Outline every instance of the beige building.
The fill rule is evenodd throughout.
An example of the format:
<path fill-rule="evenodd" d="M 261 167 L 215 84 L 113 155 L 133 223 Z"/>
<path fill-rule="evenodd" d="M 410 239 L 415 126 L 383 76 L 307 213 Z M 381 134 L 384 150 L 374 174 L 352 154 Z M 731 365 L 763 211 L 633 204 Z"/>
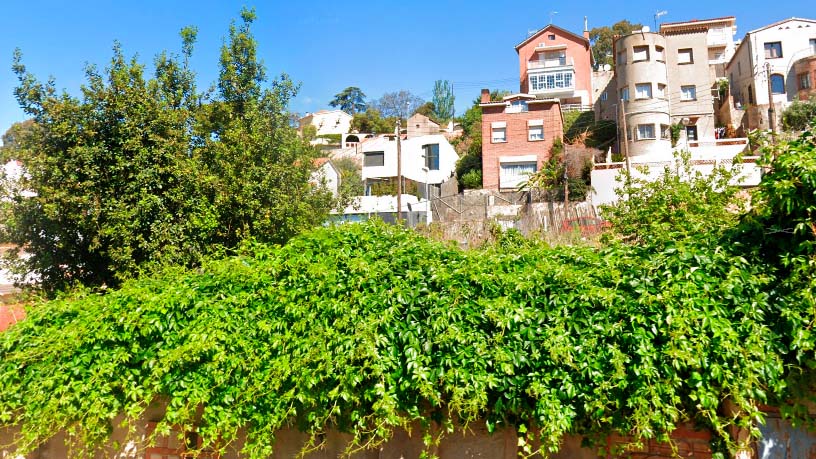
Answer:
<path fill-rule="evenodd" d="M 723 112 L 723 118 L 734 127 L 744 130 L 755 129 L 770 129 L 769 112 L 772 99 L 775 119 L 778 121 L 780 114 L 790 103 L 798 98 L 800 86 L 796 72 L 796 64 L 804 61 L 816 54 L 816 19 L 789 18 L 748 32 L 738 46 L 733 57 L 726 66 L 726 73 L 729 80 L 730 96 L 729 104 Z"/>
<path fill-rule="evenodd" d="M 299 120 L 299 133 L 308 125 L 313 125 L 316 129 L 316 135 L 335 135 L 349 133 L 350 127 L 353 117 L 341 110 L 321 110 L 317 112 L 307 114 Z"/>
<path fill-rule="evenodd" d="M 406 129 L 408 138 L 426 135 L 440 134 L 440 125 L 433 121 L 429 118 L 419 113 L 416 113 L 409 118 L 408 117 Z"/>

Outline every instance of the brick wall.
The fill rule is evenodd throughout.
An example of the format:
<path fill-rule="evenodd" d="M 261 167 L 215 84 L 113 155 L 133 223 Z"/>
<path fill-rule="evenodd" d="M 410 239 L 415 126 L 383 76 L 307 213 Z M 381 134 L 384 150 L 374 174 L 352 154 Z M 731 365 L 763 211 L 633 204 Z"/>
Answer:
<path fill-rule="evenodd" d="M 563 138 L 563 124 L 559 103 L 537 101 L 528 105 L 529 111 L 518 113 L 506 113 L 506 106 L 482 106 L 482 146 L 483 188 L 494 190 L 499 188 L 499 156 L 513 156 L 536 155 L 538 170 L 549 157 L 554 138 Z M 544 141 L 529 141 L 527 120 L 543 119 L 544 125 Z M 492 143 L 492 122 L 506 122 L 506 143 Z"/>

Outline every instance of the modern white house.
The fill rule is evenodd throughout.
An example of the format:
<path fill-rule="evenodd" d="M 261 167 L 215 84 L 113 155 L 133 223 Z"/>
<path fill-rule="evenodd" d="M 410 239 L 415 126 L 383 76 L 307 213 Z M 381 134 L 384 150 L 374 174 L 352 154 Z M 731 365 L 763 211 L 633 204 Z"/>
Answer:
<path fill-rule="evenodd" d="M 739 44 L 733 57 L 726 67 L 730 90 L 730 124 L 746 131 L 752 129 L 770 129 L 769 109 L 772 98 L 775 118 L 779 119 L 781 112 L 792 102 L 798 99 L 799 88 L 796 64 L 816 54 L 816 20 L 793 17 L 748 32 Z"/>

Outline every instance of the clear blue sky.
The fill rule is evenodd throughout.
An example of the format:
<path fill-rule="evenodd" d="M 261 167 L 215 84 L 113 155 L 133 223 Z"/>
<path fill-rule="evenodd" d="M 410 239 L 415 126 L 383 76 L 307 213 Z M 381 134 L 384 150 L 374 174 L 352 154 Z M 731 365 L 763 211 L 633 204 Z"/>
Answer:
<path fill-rule="evenodd" d="M 120 40 L 127 55 L 137 54 L 142 62 L 149 63 L 160 50 L 180 51 L 179 29 L 190 24 L 200 28 L 193 64 L 201 87 L 208 87 L 217 77 L 218 52 L 231 20 L 237 17 L 242 5 L 254 6 L 259 17 L 253 29 L 270 76 L 285 72 L 303 86 L 289 109 L 301 113 L 326 108 L 333 95 L 348 86 L 359 86 L 369 98 L 378 98 L 385 92 L 406 89 L 429 101 L 434 80 L 447 79 L 454 83 L 457 113 L 461 113 L 478 94 L 481 87 L 517 90 L 518 62 L 514 48 L 529 32 L 547 25 L 554 10 L 553 23 L 580 34 L 584 16 L 588 16 L 590 28 L 626 19 L 652 26 L 655 10 L 667 10 L 664 22 L 736 15 L 739 39 L 749 30 L 790 16 L 816 18 L 813 0 L 758 1 L 711 1 L 659 2 L 636 0 L 623 3 L 505 1 L 472 0 L 392 2 L 333 1 L 329 0 L 240 2 L 212 0 L 68 1 L 9 0 L 3 3 L 4 20 L 0 34 L 0 133 L 25 117 L 12 95 L 16 80 L 10 68 L 14 47 L 22 49 L 26 66 L 40 79 L 55 78 L 57 87 L 76 94 L 84 80 L 83 68 L 87 62 L 104 67 L 110 58 L 113 41 Z"/>

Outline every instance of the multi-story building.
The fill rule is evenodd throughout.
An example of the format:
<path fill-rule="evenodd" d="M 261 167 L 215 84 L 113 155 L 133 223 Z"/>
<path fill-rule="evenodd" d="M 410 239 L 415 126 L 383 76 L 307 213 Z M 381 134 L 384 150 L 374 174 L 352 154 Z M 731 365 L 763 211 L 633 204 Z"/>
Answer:
<path fill-rule="evenodd" d="M 671 125 L 682 125 L 681 141 L 687 146 L 689 142 L 712 141 L 716 138 L 716 118 L 717 78 L 724 74 L 724 64 L 734 49 L 735 18 L 731 17 L 662 24 L 659 33 L 650 32 L 647 28 L 616 38 L 614 44 L 616 97 L 618 104 L 623 104 L 628 132 L 618 138 L 628 140 L 627 149 L 630 157 L 642 157 L 645 161 L 672 158 Z"/>
<path fill-rule="evenodd" d="M 299 129 L 300 133 L 306 126 L 311 125 L 316 128 L 316 135 L 335 135 L 349 133 L 350 127 L 353 117 L 341 110 L 321 110 L 314 113 L 308 113 L 303 117 L 299 119 Z"/>
<path fill-rule="evenodd" d="M 548 99 L 558 99 L 563 104 L 571 104 L 589 106 L 593 103 L 592 96 L 592 56 L 586 22 L 583 37 L 551 24 L 536 32 L 515 47 L 518 54 L 520 67 L 520 92 Z"/>
<path fill-rule="evenodd" d="M 798 96 L 800 100 L 804 101 L 808 100 L 816 95 L 816 86 L 813 85 L 816 83 L 816 38 L 813 41 L 813 55 L 799 60 L 794 66 L 795 73 L 797 81 Z"/>
<path fill-rule="evenodd" d="M 731 100 L 726 121 L 736 127 L 740 127 L 744 130 L 755 129 L 771 129 L 769 109 L 773 108 L 773 113 L 777 122 L 781 112 L 794 100 L 800 98 L 800 89 L 804 82 L 812 87 L 813 79 L 808 80 L 806 70 L 810 57 L 816 55 L 816 19 L 789 18 L 748 32 L 739 44 L 733 57 L 726 66 L 726 72 L 729 82 Z"/>
<path fill-rule="evenodd" d="M 514 190 L 532 174 L 539 170 L 545 161 L 549 160 L 554 140 L 563 138 L 563 122 L 559 99 L 541 99 L 529 94 L 518 94 L 506 97 L 501 101 L 491 101 L 489 91 L 483 88 L 481 96 L 482 122 L 482 160 L 483 188 L 495 190 Z"/>

